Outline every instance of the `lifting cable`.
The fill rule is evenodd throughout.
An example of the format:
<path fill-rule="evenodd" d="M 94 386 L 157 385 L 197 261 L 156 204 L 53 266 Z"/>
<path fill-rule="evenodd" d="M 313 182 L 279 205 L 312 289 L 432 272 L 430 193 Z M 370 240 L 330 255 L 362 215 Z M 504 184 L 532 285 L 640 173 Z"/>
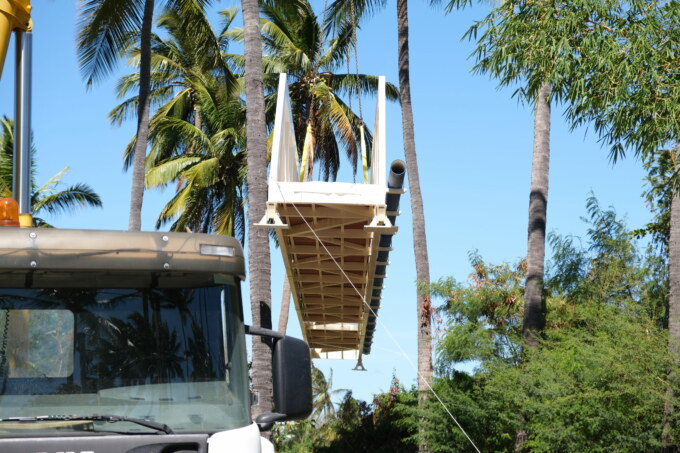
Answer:
<path fill-rule="evenodd" d="M 385 330 L 392 341 L 397 347 L 400 353 L 406 360 L 416 373 L 419 380 L 421 380 L 446 412 L 451 419 L 461 431 L 470 443 L 477 453 L 481 453 L 479 449 L 471 438 L 460 424 L 442 399 L 420 372 L 406 353 L 391 331 L 382 321 L 361 293 L 329 250 L 312 226 L 302 214 L 296 203 L 287 201 L 279 183 L 277 180 L 276 185 L 280 195 L 284 203 L 290 203 L 303 221 L 316 240 L 327 254 L 339 271 L 359 297 L 364 305 L 376 319 L 377 323 Z M 357 367 L 364 368 L 360 358 Z"/>

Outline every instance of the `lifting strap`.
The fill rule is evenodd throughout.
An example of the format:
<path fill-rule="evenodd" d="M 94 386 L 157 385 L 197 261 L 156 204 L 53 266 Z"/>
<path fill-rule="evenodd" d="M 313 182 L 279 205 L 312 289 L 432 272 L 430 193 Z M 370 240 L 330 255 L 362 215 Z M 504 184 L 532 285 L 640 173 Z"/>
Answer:
<path fill-rule="evenodd" d="M 355 71 L 355 81 L 358 101 L 360 122 L 359 126 L 360 134 L 360 144 L 364 183 L 368 184 L 368 162 L 364 128 L 363 114 L 362 109 L 361 96 L 360 79 L 358 59 L 357 30 L 357 25 L 354 6 L 354 0 L 350 0 L 350 15 L 352 23 L 352 40 L 354 49 Z"/>
<path fill-rule="evenodd" d="M 302 182 L 309 178 L 308 171 L 308 166 L 309 162 L 312 152 L 313 143 L 312 128 L 311 123 L 308 123 L 307 125 L 305 137 L 303 147 L 303 152 L 301 160 L 301 164 L 299 177 L 299 181 Z"/>

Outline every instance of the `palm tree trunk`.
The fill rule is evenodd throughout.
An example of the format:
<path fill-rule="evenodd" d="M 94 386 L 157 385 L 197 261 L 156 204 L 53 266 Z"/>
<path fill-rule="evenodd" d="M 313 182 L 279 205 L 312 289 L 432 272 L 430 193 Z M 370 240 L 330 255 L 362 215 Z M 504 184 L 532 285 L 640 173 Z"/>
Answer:
<path fill-rule="evenodd" d="M 154 6 L 154 0 L 145 0 L 140 42 L 140 69 L 138 119 L 135 148 L 134 152 L 129 222 L 129 231 L 141 231 L 141 218 L 144 187 L 146 151 L 149 133 L 150 87 L 151 57 L 151 37 Z"/>
<path fill-rule="evenodd" d="M 267 230 L 253 227 L 264 215 L 267 201 L 266 140 L 266 131 L 262 67 L 262 53 L 260 37 L 258 0 L 242 0 L 244 28 L 246 107 L 248 211 L 248 261 L 251 307 L 254 325 L 271 329 L 271 268 L 269 248 L 269 238 Z M 252 374 L 253 392 L 256 398 L 253 407 L 253 416 L 272 411 L 271 341 L 262 337 L 254 337 L 252 351 Z"/>
<path fill-rule="evenodd" d="M 540 87 L 535 107 L 534 130 L 534 142 L 530 194 L 528 229 L 527 273 L 525 292 L 523 327 L 523 335 L 527 345 L 531 347 L 538 346 L 538 336 L 543 328 L 544 321 L 543 292 L 546 228 L 550 148 L 550 103 L 549 99 L 551 88 L 550 83 L 545 83 Z"/>
<path fill-rule="evenodd" d="M 677 425 L 673 421 L 676 410 L 675 392 L 680 378 L 677 371 L 680 364 L 680 193 L 675 193 L 671 202 L 670 233 L 668 246 L 669 262 L 669 306 L 668 310 L 669 350 L 672 362 L 668 375 L 668 384 L 664 412 L 664 419 L 662 435 L 662 444 L 666 452 L 677 451 L 677 437 L 674 433 Z M 676 146 L 674 159 L 676 172 L 680 170 L 680 165 L 678 161 L 678 154 L 680 154 L 680 141 Z"/>
<path fill-rule="evenodd" d="M 284 275 L 284 281 L 280 315 L 279 318 L 278 331 L 285 335 L 286 333 L 289 314 L 291 294 L 291 290 L 289 281 L 287 275 Z"/>
<path fill-rule="evenodd" d="M 425 227 L 424 208 L 420 186 L 414 134 L 414 127 L 410 89 L 408 10 L 407 0 L 397 0 L 398 29 L 398 65 L 404 147 L 405 159 L 407 168 L 412 214 L 414 250 L 416 263 L 416 274 L 417 280 L 420 285 L 428 285 L 430 281 L 428 256 Z M 432 373 L 431 316 L 431 307 L 428 292 L 419 286 L 417 293 L 417 338 L 418 360 L 418 388 L 420 392 L 419 405 L 422 409 L 427 402 Z M 419 446 L 419 451 L 424 452 L 428 451 L 423 428 L 421 423 Z"/>

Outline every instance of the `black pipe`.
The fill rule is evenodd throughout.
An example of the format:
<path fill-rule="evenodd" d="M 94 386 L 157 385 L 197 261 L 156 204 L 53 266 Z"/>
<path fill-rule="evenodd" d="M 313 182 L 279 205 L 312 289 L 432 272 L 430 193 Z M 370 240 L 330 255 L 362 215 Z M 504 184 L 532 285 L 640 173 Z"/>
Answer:
<path fill-rule="evenodd" d="M 390 222 L 394 227 L 396 220 L 396 214 L 399 208 L 399 203 L 403 186 L 406 169 L 405 163 L 401 160 L 394 160 L 390 166 L 387 184 L 388 189 L 395 189 L 386 193 L 386 208 Z M 386 250 L 379 251 L 377 257 L 377 262 L 373 284 L 375 289 L 371 292 L 372 298 L 370 302 L 370 307 L 376 315 L 380 307 L 380 300 L 381 290 L 386 272 L 386 266 L 388 261 L 389 253 L 388 249 L 391 247 L 393 234 L 382 234 L 379 241 L 379 246 Z M 375 329 L 376 316 L 371 314 L 367 325 L 365 338 L 362 353 L 369 354 L 371 349 L 373 333 Z"/>

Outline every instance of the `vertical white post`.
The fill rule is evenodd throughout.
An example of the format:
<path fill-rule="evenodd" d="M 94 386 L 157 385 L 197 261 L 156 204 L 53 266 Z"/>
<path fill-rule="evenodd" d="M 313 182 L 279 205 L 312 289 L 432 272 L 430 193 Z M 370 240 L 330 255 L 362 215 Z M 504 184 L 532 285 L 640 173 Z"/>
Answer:
<path fill-rule="evenodd" d="M 379 76 L 379 80 L 376 107 L 371 168 L 371 184 L 375 184 L 382 187 L 386 185 L 386 120 L 385 105 L 386 101 L 385 84 L 386 83 L 385 76 Z"/>

